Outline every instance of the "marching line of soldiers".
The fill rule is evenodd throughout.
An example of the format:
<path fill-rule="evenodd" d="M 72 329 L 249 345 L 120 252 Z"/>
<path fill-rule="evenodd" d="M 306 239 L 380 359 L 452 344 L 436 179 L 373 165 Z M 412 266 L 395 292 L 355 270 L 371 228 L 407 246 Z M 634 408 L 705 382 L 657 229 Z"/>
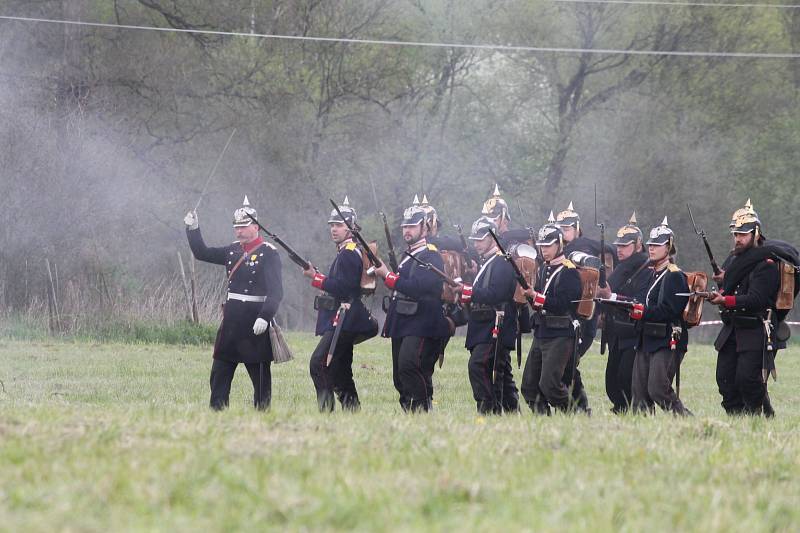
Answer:
<path fill-rule="evenodd" d="M 601 328 L 601 354 L 608 347 L 605 386 L 614 413 L 636 412 L 653 413 L 656 407 L 676 415 L 691 415 L 680 399 L 680 366 L 688 348 L 688 329 L 699 324 L 704 300 L 720 307 L 723 326 L 714 346 L 718 352 L 715 378 L 727 413 L 775 416 L 767 389 L 768 376 L 775 376 L 776 351 L 784 348 L 790 332 L 784 320 L 800 287 L 800 256 L 791 244 L 765 238 L 760 220 L 750 201 L 734 213 L 730 225 L 735 247 L 719 269 L 706 245 L 719 289 L 707 290 L 708 278 L 704 272 L 684 272 L 676 263 L 675 235 L 666 217 L 645 238 L 633 214 L 608 246 L 601 226 L 601 241 L 585 237 L 572 203 L 538 229 L 511 229 L 509 209 L 496 186 L 466 239 L 458 225 L 459 238 L 441 235 L 439 217 L 424 195 L 405 210 L 400 226 L 405 247 L 398 261 L 384 216 L 390 263 L 382 262 L 360 233 L 357 214 L 347 199 L 332 210 L 327 225 L 337 252 L 326 275 L 296 254 L 288 245 L 261 225 L 247 199 L 234 214 L 235 243 L 215 248 L 205 246 L 195 211 L 186 214 L 187 238 L 196 259 L 226 266 L 228 292 L 214 348 L 210 381 L 212 409 L 225 409 L 237 363 L 244 363 L 253 383 L 255 407 L 265 409 L 270 405 L 273 320 L 283 294 L 278 250 L 259 235 L 262 230 L 284 248 L 318 292 L 313 304 L 317 314 L 315 334 L 321 338 L 308 363 L 320 411 L 333 412 L 337 398 L 343 410 L 358 411 L 360 402 L 352 370 L 354 346 L 379 334 L 378 325 L 361 298 L 375 291 L 375 279 L 380 279 L 391 293 L 382 300 L 386 318 L 380 335 L 391 340 L 393 382 L 404 412 L 430 411 L 433 404 L 433 376 L 437 361 L 442 366 L 445 347 L 459 326 L 466 326 L 467 371 L 478 414 L 519 413 L 519 392 L 533 413 L 550 415 L 552 411 L 592 413 L 578 366 Z M 534 338 L 525 362 L 519 391 L 513 377 L 512 352 L 521 366 L 521 338 L 527 332 Z"/>

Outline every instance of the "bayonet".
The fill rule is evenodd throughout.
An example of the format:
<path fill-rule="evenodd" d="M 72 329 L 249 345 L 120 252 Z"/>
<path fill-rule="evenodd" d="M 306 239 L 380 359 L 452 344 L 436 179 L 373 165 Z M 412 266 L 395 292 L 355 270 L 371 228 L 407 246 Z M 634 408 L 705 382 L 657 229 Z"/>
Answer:
<path fill-rule="evenodd" d="M 714 275 L 720 275 L 722 272 L 715 260 L 709 244 L 704 230 L 698 228 L 693 217 L 690 206 L 687 202 L 687 207 L 693 227 L 695 232 L 702 240 L 704 245 L 714 273 Z"/>

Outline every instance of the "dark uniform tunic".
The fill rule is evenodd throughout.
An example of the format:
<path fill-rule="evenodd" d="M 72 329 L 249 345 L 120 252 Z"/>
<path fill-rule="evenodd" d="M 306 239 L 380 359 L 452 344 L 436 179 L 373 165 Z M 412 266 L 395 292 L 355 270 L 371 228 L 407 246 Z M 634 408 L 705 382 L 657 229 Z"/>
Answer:
<path fill-rule="evenodd" d="M 523 396 L 533 411 L 540 414 L 549 413 L 548 404 L 562 410 L 569 408 L 570 396 L 567 385 L 562 381 L 566 368 L 574 353 L 576 341 L 572 322 L 575 318 L 576 304 L 571 302 L 579 299 L 582 291 L 580 276 L 574 264 L 565 258 L 560 266 L 546 263 L 540 268 L 534 290 L 546 297 L 543 307 L 534 313 L 534 340 L 525 365 L 521 389 Z"/>
<path fill-rule="evenodd" d="M 516 280 L 513 267 L 499 252 L 490 257 L 482 266 L 472 286 L 471 301 L 471 311 L 469 319 L 465 346 L 471 353 L 468 364 L 469 377 L 477 407 L 479 412 L 500 414 L 503 410 L 515 412 L 518 408 L 518 392 L 512 378 L 504 377 L 512 372 L 510 352 L 515 344 L 517 333 L 517 306 L 513 299 L 516 288 Z M 497 310 L 505 312 L 497 339 L 493 338 Z"/>
<path fill-rule="evenodd" d="M 608 344 L 609 352 L 605 376 L 606 393 L 613 404 L 614 413 L 626 412 L 630 404 L 632 396 L 631 389 L 633 364 L 635 356 L 635 348 L 638 338 L 635 322 L 630 318 L 628 311 L 617 307 L 604 306 L 604 331 Z M 647 253 L 639 252 L 620 262 L 608 278 L 609 289 L 622 300 L 637 300 L 642 301 L 650 282 L 652 270 L 643 267 L 648 259 Z"/>
<path fill-rule="evenodd" d="M 426 269 L 407 257 L 402 257 L 395 281 L 393 277 L 387 278 L 386 283 L 393 293 L 389 306 L 382 336 L 392 338 L 393 376 L 394 384 L 400 395 L 400 405 L 405 410 L 427 410 L 431 407 L 433 393 L 432 378 L 434 367 L 442 341 L 449 337 L 449 327 L 443 313 L 441 297 L 443 280 L 431 270 Z M 444 267 L 442 259 L 435 246 L 424 243 L 410 252 L 420 259 L 440 269 Z"/>
<path fill-rule="evenodd" d="M 266 408 L 271 400 L 271 382 L 270 363 L 272 359 L 272 350 L 268 331 L 256 336 L 252 331 L 256 319 L 261 318 L 268 322 L 273 319 L 283 296 L 280 259 L 274 247 L 259 238 L 248 245 L 246 251 L 238 241 L 223 247 L 206 247 L 199 229 L 186 229 L 191 251 L 198 260 L 225 266 L 228 277 L 228 298 L 223 307 L 223 319 L 218 330 L 214 347 L 211 377 L 211 408 L 222 409 L 228 404 L 231 382 L 238 362 L 245 364 L 254 387 L 254 404 L 260 408 Z M 259 300 L 264 301 L 242 301 L 236 298 Z"/>
<path fill-rule="evenodd" d="M 318 313 L 315 334 L 322 337 L 310 359 L 310 373 L 316 389 L 318 404 L 321 410 L 334 410 L 333 394 L 338 397 L 343 409 L 357 410 L 360 404 L 352 372 L 353 347 L 359 334 L 369 336 L 374 335 L 375 325 L 361 299 L 361 279 L 363 267 L 361 252 L 355 243 L 351 241 L 342 242 L 326 276 L 320 283 L 314 282 L 314 286 L 326 292 L 317 298 Z M 328 353 L 333 339 L 335 327 L 334 320 L 342 302 L 351 304 L 345 315 L 330 366 L 326 366 Z"/>
<path fill-rule="evenodd" d="M 772 308 L 772 327 L 777 323 L 776 298 L 780 284 L 779 264 L 772 257 L 772 251 L 766 247 L 749 248 L 733 258 L 726 267 L 722 293 L 727 298 L 721 315 L 724 325 L 715 342 L 715 347 L 718 351 L 716 378 L 722 400 L 722 405 L 729 414 L 760 414 L 767 405 L 767 388 L 762 379 L 762 369 L 767 339 L 763 321 Z M 771 414 L 771 406 L 764 413 Z M 774 347 L 778 346 L 773 334 Z M 772 360 L 774 351 L 767 356 Z"/>
<path fill-rule="evenodd" d="M 688 329 L 683 319 L 683 312 L 688 302 L 688 296 L 677 296 L 676 293 L 685 293 L 689 291 L 686 275 L 675 265 L 670 263 L 659 271 L 650 270 L 651 279 L 642 301 L 645 309 L 637 327 L 639 333 L 633 371 L 632 392 L 632 404 L 634 409 L 652 411 L 657 403 L 662 409 L 679 414 L 689 414 L 672 387 L 672 382 L 688 346 Z M 673 337 L 673 328 L 680 328 L 680 333 L 673 350 L 670 345 Z"/>

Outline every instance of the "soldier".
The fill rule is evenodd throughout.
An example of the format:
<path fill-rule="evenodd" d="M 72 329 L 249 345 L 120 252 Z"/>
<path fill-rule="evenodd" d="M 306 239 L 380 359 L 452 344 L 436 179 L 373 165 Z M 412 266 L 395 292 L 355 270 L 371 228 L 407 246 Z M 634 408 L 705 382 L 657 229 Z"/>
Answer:
<path fill-rule="evenodd" d="M 245 196 L 242 207 L 234 212 L 233 226 L 237 240 L 231 245 L 220 247 L 207 247 L 200 232 L 197 215 L 193 210 L 184 217 L 190 249 L 198 260 L 216 264 L 225 265 L 228 279 L 227 300 L 223 307 L 223 317 L 215 341 L 210 381 L 211 392 L 210 407 L 215 410 L 222 410 L 228 406 L 231 383 L 238 363 L 244 363 L 254 387 L 254 404 L 257 409 L 263 410 L 269 407 L 271 399 L 271 374 L 272 348 L 267 331 L 283 296 L 280 259 L 275 247 L 263 241 L 259 234 L 259 228 L 248 215 L 256 217 L 256 213 Z"/>
<path fill-rule="evenodd" d="M 533 239 L 532 230 L 527 228 L 521 229 L 511 229 L 510 226 L 511 219 L 507 203 L 501 196 L 498 185 L 496 183 L 492 196 L 483 203 L 481 214 L 492 219 L 497 227 L 497 233 L 504 248 L 516 243 L 527 243 L 533 245 Z"/>
<path fill-rule="evenodd" d="M 564 235 L 564 240 L 566 244 L 565 254 L 568 259 L 574 252 L 581 252 L 596 257 L 600 256 L 601 242 L 583 236 L 579 215 L 575 210 L 571 201 L 566 210 L 560 211 L 556 217 L 556 223 L 561 229 Z M 578 353 L 578 362 L 572 362 L 568 365 L 564 380 L 565 384 L 573 384 L 572 397 L 579 409 L 590 412 L 587 395 L 584 388 L 578 366 L 580 359 L 588 350 L 591 346 L 597 333 L 598 312 L 590 320 L 580 319 L 582 337 Z M 607 245 L 605 252 L 611 260 L 613 266 L 614 250 Z M 574 380 L 572 374 L 573 367 L 575 371 Z"/>
<path fill-rule="evenodd" d="M 436 209 L 429 203 L 427 196 L 424 194 L 420 205 L 415 194 L 413 205 L 419 205 L 425 214 L 425 223 L 427 230 L 426 241 L 438 249 L 442 257 L 445 271 L 451 278 L 473 279 L 476 272 L 469 253 L 475 251 L 470 249 L 460 240 L 440 234 L 440 221 Z M 443 312 L 449 327 L 449 336 L 441 341 L 441 345 L 436 352 L 440 367 L 443 363 L 446 347 L 457 328 L 467 324 L 467 318 L 464 309 L 455 299 L 457 295 L 449 291 L 446 285 L 443 295 Z M 445 294 L 453 298 L 444 298 Z"/>
<path fill-rule="evenodd" d="M 632 374 L 636 344 L 638 336 L 635 330 L 635 324 L 626 312 L 616 307 L 604 306 L 604 329 L 607 339 L 609 352 L 605 376 L 606 393 L 613 404 L 612 412 L 619 414 L 626 412 L 630 405 L 632 396 L 631 392 Z M 643 250 L 643 234 L 638 226 L 634 211 L 628 223 L 618 230 L 615 242 L 618 264 L 608 278 L 608 287 L 597 289 L 597 296 L 614 300 L 632 300 L 643 294 L 650 282 L 650 272 L 646 267 L 648 263 L 648 255 Z"/>
<path fill-rule="evenodd" d="M 343 410 L 356 411 L 361 407 L 353 377 L 352 366 L 354 344 L 377 334 L 377 325 L 371 318 L 361 299 L 361 283 L 363 266 L 362 254 L 344 220 L 336 210 L 332 210 L 328 222 L 331 238 L 337 247 L 337 253 L 326 276 L 319 272 L 312 265 L 302 273 L 312 279 L 312 286 L 324 292 L 315 298 L 315 307 L 318 311 L 318 315 L 315 333 L 321 338 L 310 359 L 310 373 L 316 390 L 319 409 L 323 412 L 332 412 L 335 404 L 334 392 L 338 398 Z M 351 226 L 357 225 L 357 215 L 346 197 L 339 209 Z M 339 325 L 339 335 L 334 334 Z M 333 354 L 328 361 L 328 353 Z M 336 344 L 331 346 L 335 338 Z"/>
<path fill-rule="evenodd" d="M 723 326 L 715 342 L 718 355 L 716 370 L 716 379 L 722 399 L 722 405 L 728 414 L 738 414 L 775 416 L 767 392 L 766 381 L 762 375 L 763 368 L 769 372 L 778 343 L 766 335 L 768 330 L 771 336 L 778 323 L 779 313 L 776 307 L 776 299 L 780 285 L 780 273 L 777 258 L 784 255 L 779 248 L 765 241 L 760 220 L 748 199 L 746 206 L 735 213 L 731 226 L 734 243 L 732 257 L 727 261 L 724 276 L 721 280 L 721 290 L 712 292 L 709 302 L 720 306 Z"/>
<path fill-rule="evenodd" d="M 429 263 L 439 269 L 443 269 L 443 261 L 436 248 L 426 241 L 427 230 L 425 213 L 420 206 L 413 205 L 404 211 L 402 224 L 403 238 L 408 247 L 396 273 L 389 271 L 385 263 L 374 272 L 384 279 L 385 284 L 392 292 L 382 335 L 392 339 L 393 382 L 400 395 L 400 405 L 406 411 L 430 410 L 433 394 L 432 375 L 442 341 L 449 336 L 449 328 L 442 309 L 442 280 L 434 271 L 422 267 L 408 256 L 412 255 L 424 263 Z"/>
<path fill-rule="evenodd" d="M 524 398 L 535 414 L 550 414 L 550 406 L 563 411 L 569 410 L 571 403 L 568 387 L 562 380 L 567 366 L 577 350 L 575 306 L 573 302 L 581 297 L 581 280 L 575 265 L 564 256 L 564 243 L 563 234 L 559 226 L 549 222 L 539 230 L 536 243 L 543 261 L 535 286 L 525 292 L 534 301 L 534 337 L 532 346 L 525 364 L 521 389 Z"/>
<path fill-rule="evenodd" d="M 516 229 L 510 229 L 511 218 L 507 203 L 501 196 L 498 184 L 495 184 L 492 196 L 483 203 L 481 214 L 491 219 L 496 225 L 498 239 L 506 250 L 515 256 L 515 246 L 521 244 L 534 245 L 534 240 L 533 230 L 529 228 Z M 517 334 L 516 345 L 518 361 L 521 356 L 522 345 L 521 336 L 532 331 L 530 310 L 528 304 L 517 307 Z M 501 375 L 504 380 L 503 391 L 518 390 L 513 378 L 513 373 L 507 372 Z M 512 403 L 503 407 L 507 410 L 518 409 L 518 395 L 514 395 Z M 508 394 L 504 394 L 503 398 L 507 403 L 511 397 Z"/>
<path fill-rule="evenodd" d="M 666 216 L 660 225 L 652 229 L 647 242 L 651 273 L 649 282 L 644 293 L 637 298 L 640 303 L 634 304 L 629 316 L 636 321 L 639 334 L 633 368 L 632 393 L 632 410 L 654 412 L 656 403 L 664 410 L 683 416 L 692 414 L 684 406 L 672 388 L 672 382 L 688 346 L 688 329 L 683 318 L 683 313 L 688 301 L 688 296 L 678 296 L 688 292 L 687 277 L 673 261 L 676 251 L 673 233 Z"/>
<path fill-rule="evenodd" d="M 505 374 L 512 372 L 510 352 L 514 347 L 517 331 L 517 306 L 514 300 L 516 281 L 512 265 L 503 257 L 489 232 L 498 230 L 490 218 L 483 216 L 473 224 L 470 237 L 481 259 L 481 267 L 472 285 L 460 285 L 461 303 L 471 305 L 465 346 L 471 353 L 468 364 L 468 374 L 479 414 L 500 414 L 504 411 L 518 412 L 518 391 L 512 379 L 504 379 Z"/>

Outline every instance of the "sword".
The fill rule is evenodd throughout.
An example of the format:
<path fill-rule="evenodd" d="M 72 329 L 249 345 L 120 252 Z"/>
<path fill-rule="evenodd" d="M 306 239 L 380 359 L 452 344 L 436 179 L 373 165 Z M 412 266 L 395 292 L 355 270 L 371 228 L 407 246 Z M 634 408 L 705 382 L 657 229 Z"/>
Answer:
<path fill-rule="evenodd" d="M 581 328 L 579 320 L 573 320 L 572 324 L 574 329 L 575 337 L 573 349 L 573 354 L 571 382 L 569 394 L 569 399 L 570 403 L 574 402 L 573 394 L 575 387 L 578 362 L 578 357 L 579 347 L 581 343 Z"/>
<path fill-rule="evenodd" d="M 767 385 L 769 376 L 772 375 L 774 382 L 778 379 L 773 357 L 774 351 L 772 340 L 772 326 L 771 322 L 772 310 L 771 308 L 767 310 L 767 315 L 763 322 L 765 333 L 765 341 L 762 353 L 762 382 Z"/>
<path fill-rule="evenodd" d="M 495 323 L 491 333 L 495 343 L 493 370 L 492 384 L 494 385 L 496 381 L 497 356 L 498 350 L 498 346 L 500 342 L 499 336 L 502 326 L 502 322 L 504 317 L 505 311 L 496 311 Z"/>
<path fill-rule="evenodd" d="M 350 307 L 350 303 L 342 302 L 334 318 L 334 328 L 335 326 L 333 337 L 327 354 L 326 367 L 329 367 L 331 363 L 335 349 L 339 339 L 342 327 L 346 314 Z"/>

